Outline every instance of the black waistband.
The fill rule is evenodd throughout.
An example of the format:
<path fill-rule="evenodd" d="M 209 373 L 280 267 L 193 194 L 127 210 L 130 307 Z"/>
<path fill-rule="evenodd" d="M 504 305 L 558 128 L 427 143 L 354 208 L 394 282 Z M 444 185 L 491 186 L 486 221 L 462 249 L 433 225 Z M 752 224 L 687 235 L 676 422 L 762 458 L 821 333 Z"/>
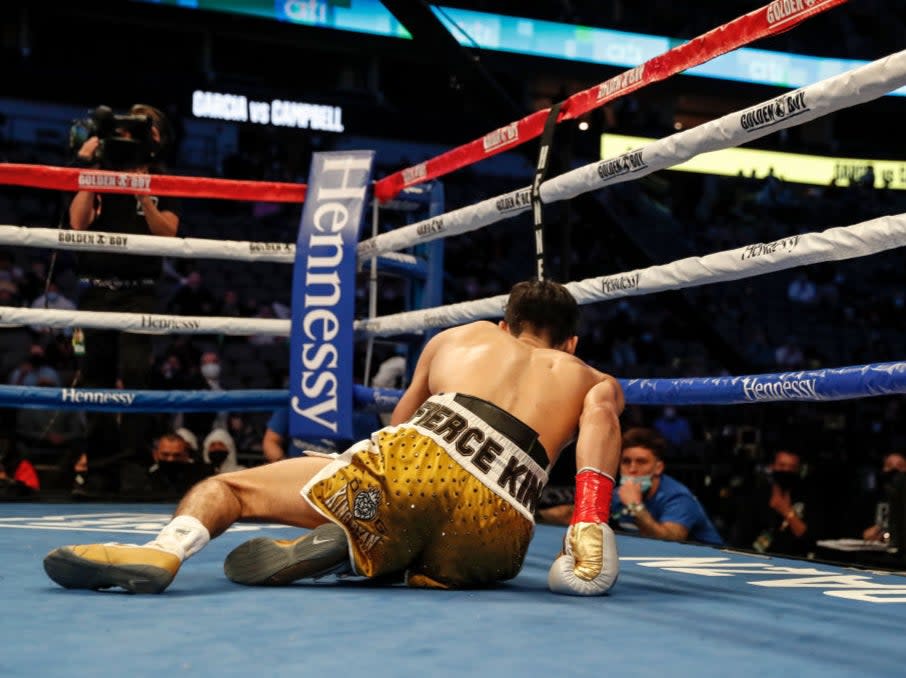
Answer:
<path fill-rule="evenodd" d="M 548 469 L 550 462 L 546 451 L 539 441 L 537 432 L 527 425 L 501 408 L 488 401 L 469 395 L 457 393 L 454 397 L 454 401 L 479 417 L 500 433 L 508 438 L 531 457 L 542 469 Z"/>

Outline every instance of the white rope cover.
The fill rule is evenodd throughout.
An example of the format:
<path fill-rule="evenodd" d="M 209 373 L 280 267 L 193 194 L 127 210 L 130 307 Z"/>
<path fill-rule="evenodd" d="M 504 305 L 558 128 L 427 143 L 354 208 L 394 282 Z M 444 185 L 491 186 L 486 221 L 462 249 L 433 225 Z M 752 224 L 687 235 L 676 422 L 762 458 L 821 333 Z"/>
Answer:
<path fill-rule="evenodd" d="M 237 241 L 197 238 L 167 237 L 143 234 L 127 234 L 96 231 L 80 231 L 7 225 L 0 225 L 0 244 L 20 246 L 103 252 L 114 254 L 156 255 L 178 258 L 204 258 L 224 260 L 266 262 L 293 264 L 295 255 L 295 243 Z M 385 258 L 408 264 L 417 264 L 417 258 L 408 254 L 393 252 L 380 255 Z"/>
<path fill-rule="evenodd" d="M 738 146 L 776 131 L 804 123 L 836 111 L 875 99 L 906 84 L 906 51 L 902 51 L 847 72 L 664 138 L 618 156 L 589 164 L 544 182 L 540 187 L 542 201 L 548 204 L 607 186 L 643 177 L 656 171 L 678 165 L 701 153 Z M 358 244 L 360 258 L 397 250 L 439 238 L 465 233 L 517 215 L 531 209 L 530 187 L 523 188 L 379 235 Z"/>
<path fill-rule="evenodd" d="M 906 214 L 878 218 L 847 227 L 834 227 L 819 233 L 809 233 L 790 236 L 773 242 L 752 244 L 699 257 L 692 257 L 633 271 L 567 283 L 567 287 L 580 304 L 741 279 L 799 266 L 866 256 L 906 245 Z M 374 319 L 356 321 L 357 330 L 376 336 L 409 333 L 428 328 L 447 327 L 480 319 L 502 317 L 507 294 L 430 309 L 394 314 Z"/>
<path fill-rule="evenodd" d="M 207 317 L 86 311 L 71 310 L 0 307 L 0 326 L 17 326 L 30 325 L 57 328 L 73 328 L 112 329 L 141 334 L 221 334 L 233 336 L 267 335 L 274 336 L 290 336 L 290 320 L 280 319 L 230 317 Z"/>

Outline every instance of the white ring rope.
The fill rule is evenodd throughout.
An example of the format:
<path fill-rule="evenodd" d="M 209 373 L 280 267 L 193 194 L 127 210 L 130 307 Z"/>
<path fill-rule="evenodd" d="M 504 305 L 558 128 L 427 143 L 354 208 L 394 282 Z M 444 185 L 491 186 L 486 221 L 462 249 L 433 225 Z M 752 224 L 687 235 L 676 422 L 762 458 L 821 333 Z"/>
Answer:
<path fill-rule="evenodd" d="M 813 120 L 830 113 L 875 99 L 906 84 L 906 51 L 901 51 L 847 72 L 664 138 L 613 158 L 594 162 L 551 179 L 541 185 L 541 198 L 544 203 L 555 202 L 607 186 L 638 178 L 682 163 L 699 154 L 740 145 L 777 131 Z M 445 214 L 384 233 L 359 243 L 358 254 L 363 257 L 404 249 L 413 245 L 478 229 L 527 211 L 531 208 L 530 187 L 524 187 Z"/>
<path fill-rule="evenodd" d="M 222 334 L 230 336 L 241 336 L 264 335 L 286 337 L 290 335 L 291 322 L 287 319 L 193 316 L 84 311 L 73 310 L 0 307 L 0 327 L 29 325 L 62 328 L 114 329 L 137 334 Z"/>
<path fill-rule="evenodd" d="M 833 227 L 822 232 L 794 235 L 768 243 L 757 243 L 698 257 L 690 257 L 662 265 L 567 283 L 567 287 L 580 304 L 746 278 L 804 265 L 861 257 L 900 247 L 906 246 L 906 214 L 882 217 L 846 227 Z M 355 327 L 364 333 L 381 336 L 414 332 L 422 329 L 451 326 L 480 319 L 502 317 L 507 295 L 497 296 L 430 309 L 393 314 L 372 320 L 358 320 Z"/>
<path fill-rule="evenodd" d="M 804 265 L 861 257 L 906 246 L 906 214 L 882 217 L 846 227 L 834 227 L 821 232 L 790 236 L 773 242 L 752 244 L 699 257 L 690 257 L 662 265 L 568 283 L 567 286 L 580 304 L 752 277 Z M 66 328 L 75 326 L 153 334 L 183 333 L 188 334 L 263 335 L 290 336 L 290 320 L 225 317 L 205 317 L 0 307 L 0 326 L 37 325 Z M 354 330 L 372 336 L 385 336 L 415 332 L 429 328 L 450 326 L 480 319 L 502 316 L 507 294 L 479 300 L 355 321 Z"/>
<path fill-rule="evenodd" d="M 6 225 L 0 225 L 0 244 L 33 247 L 41 247 L 80 251 L 94 251 L 115 254 L 157 255 L 178 258 L 204 258 L 239 261 L 271 262 L 293 264 L 295 256 L 295 243 L 236 241 L 196 238 L 167 237 L 142 234 L 127 234 L 96 231 L 79 231 Z M 379 256 L 406 264 L 415 264 L 419 261 L 415 256 L 396 252 L 390 252 Z"/>

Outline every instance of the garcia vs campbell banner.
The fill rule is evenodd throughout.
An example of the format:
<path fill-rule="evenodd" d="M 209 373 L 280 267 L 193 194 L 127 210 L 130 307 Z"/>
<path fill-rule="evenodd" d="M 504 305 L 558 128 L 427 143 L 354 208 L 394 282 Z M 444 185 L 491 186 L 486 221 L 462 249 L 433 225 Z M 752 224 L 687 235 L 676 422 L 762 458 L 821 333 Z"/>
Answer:
<path fill-rule="evenodd" d="M 289 392 L 290 396 L 289 433 L 294 437 L 319 439 L 352 438 L 353 390 L 353 333 L 355 290 L 356 251 L 374 155 L 371 150 L 314 153 L 296 247 L 293 282 Z"/>

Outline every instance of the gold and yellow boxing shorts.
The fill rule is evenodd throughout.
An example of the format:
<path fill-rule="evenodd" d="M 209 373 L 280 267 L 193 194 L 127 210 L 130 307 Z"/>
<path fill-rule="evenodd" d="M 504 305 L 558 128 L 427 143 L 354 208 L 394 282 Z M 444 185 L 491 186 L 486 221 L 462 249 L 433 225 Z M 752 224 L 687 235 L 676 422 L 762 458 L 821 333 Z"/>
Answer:
<path fill-rule="evenodd" d="M 520 571 L 534 528 L 534 509 L 548 477 L 549 460 L 534 430 L 491 403 L 465 394 L 448 393 L 431 396 L 406 423 L 381 429 L 370 438 L 352 446 L 307 483 L 300 493 L 325 517 L 343 527 L 349 539 L 351 555 L 356 572 L 367 577 L 404 573 L 409 586 L 458 588 L 484 585 L 513 578 Z"/>

